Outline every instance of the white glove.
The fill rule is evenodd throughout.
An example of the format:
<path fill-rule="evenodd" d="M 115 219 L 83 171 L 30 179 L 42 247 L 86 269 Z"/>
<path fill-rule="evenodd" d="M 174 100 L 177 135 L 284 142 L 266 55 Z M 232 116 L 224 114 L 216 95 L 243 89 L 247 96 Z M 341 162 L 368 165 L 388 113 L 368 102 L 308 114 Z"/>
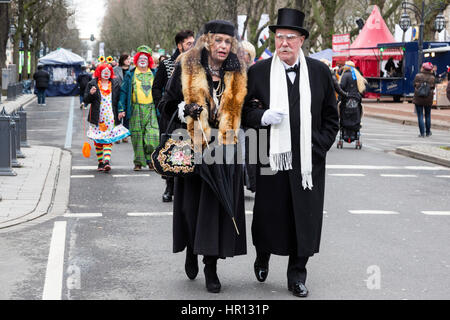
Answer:
<path fill-rule="evenodd" d="M 281 122 L 286 114 L 272 109 L 267 109 L 269 110 L 265 111 L 261 119 L 261 122 L 262 126 L 275 125 L 281 123 Z"/>

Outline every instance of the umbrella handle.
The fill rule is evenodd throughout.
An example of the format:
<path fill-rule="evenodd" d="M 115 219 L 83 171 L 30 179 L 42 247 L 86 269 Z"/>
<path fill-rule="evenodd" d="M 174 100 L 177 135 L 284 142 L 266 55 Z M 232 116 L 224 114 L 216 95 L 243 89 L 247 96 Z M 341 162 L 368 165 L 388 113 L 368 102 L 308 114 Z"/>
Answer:
<path fill-rule="evenodd" d="M 201 124 L 201 121 L 198 121 L 198 123 L 202 132 L 203 136 L 203 139 L 204 137 L 208 150 L 209 148 L 209 146 L 207 138 L 205 133 Z"/>
<path fill-rule="evenodd" d="M 232 217 L 232 220 L 234 224 L 237 234 L 240 235 L 240 234 L 237 227 L 236 222 L 234 217 Z"/>

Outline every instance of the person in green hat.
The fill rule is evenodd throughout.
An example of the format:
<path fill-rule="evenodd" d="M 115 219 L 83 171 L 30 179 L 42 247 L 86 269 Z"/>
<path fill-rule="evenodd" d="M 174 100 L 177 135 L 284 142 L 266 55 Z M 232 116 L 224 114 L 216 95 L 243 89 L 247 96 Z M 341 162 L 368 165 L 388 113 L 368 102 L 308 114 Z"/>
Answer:
<path fill-rule="evenodd" d="M 151 70 L 154 66 L 154 62 L 152 58 L 152 50 L 148 46 L 144 45 L 137 48 L 137 52 L 134 58 L 134 64 L 136 67 L 125 74 L 121 88 L 119 107 L 119 119 L 124 118 L 130 120 L 130 127 L 131 137 L 134 153 L 134 170 L 137 172 L 148 165 L 150 170 L 153 170 L 151 159 L 151 154 L 159 144 L 159 129 L 156 110 L 152 94 L 152 89 L 154 76 Z"/>

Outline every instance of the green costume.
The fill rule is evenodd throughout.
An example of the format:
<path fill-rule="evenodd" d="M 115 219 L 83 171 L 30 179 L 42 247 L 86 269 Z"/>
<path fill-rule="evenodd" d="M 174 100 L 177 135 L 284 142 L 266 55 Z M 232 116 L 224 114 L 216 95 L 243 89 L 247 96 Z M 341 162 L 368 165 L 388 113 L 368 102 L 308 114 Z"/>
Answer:
<path fill-rule="evenodd" d="M 134 164 L 144 167 L 151 162 L 151 154 L 159 144 L 159 128 L 156 111 L 151 92 L 154 78 L 153 74 L 150 69 L 147 73 L 142 73 L 135 69 L 126 73 L 122 85 L 119 106 L 119 112 L 126 111 L 126 116 L 130 121 L 130 127 L 131 137 L 134 153 Z M 143 47 L 138 48 L 138 52 L 142 52 L 151 53 Z"/>

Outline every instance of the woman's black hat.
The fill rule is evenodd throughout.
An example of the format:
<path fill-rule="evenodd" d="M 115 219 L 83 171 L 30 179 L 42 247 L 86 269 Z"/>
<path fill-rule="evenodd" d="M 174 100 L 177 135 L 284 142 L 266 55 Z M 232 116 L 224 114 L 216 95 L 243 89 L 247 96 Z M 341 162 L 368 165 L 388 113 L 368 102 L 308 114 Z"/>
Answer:
<path fill-rule="evenodd" d="M 217 33 L 226 34 L 234 37 L 235 35 L 235 29 L 234 25 L 230 22 L 223 20 L 212 20 L 205 24 L 204 29 L 205 29 L 204 34 L 211 33 Z"/>
<path fill-rule="evenodd" d="M 299 32 L 304 35 L 306 40 L 309 36 L 309 31 L 304 28 L 303 26 L 305 15 L 304 13 L 296 9 L 286 8 L 282 8 L 278 10 L 277 25 L 270 25 L 269 28 L 274 33 L 278 28 L 295 30 Z"/>

